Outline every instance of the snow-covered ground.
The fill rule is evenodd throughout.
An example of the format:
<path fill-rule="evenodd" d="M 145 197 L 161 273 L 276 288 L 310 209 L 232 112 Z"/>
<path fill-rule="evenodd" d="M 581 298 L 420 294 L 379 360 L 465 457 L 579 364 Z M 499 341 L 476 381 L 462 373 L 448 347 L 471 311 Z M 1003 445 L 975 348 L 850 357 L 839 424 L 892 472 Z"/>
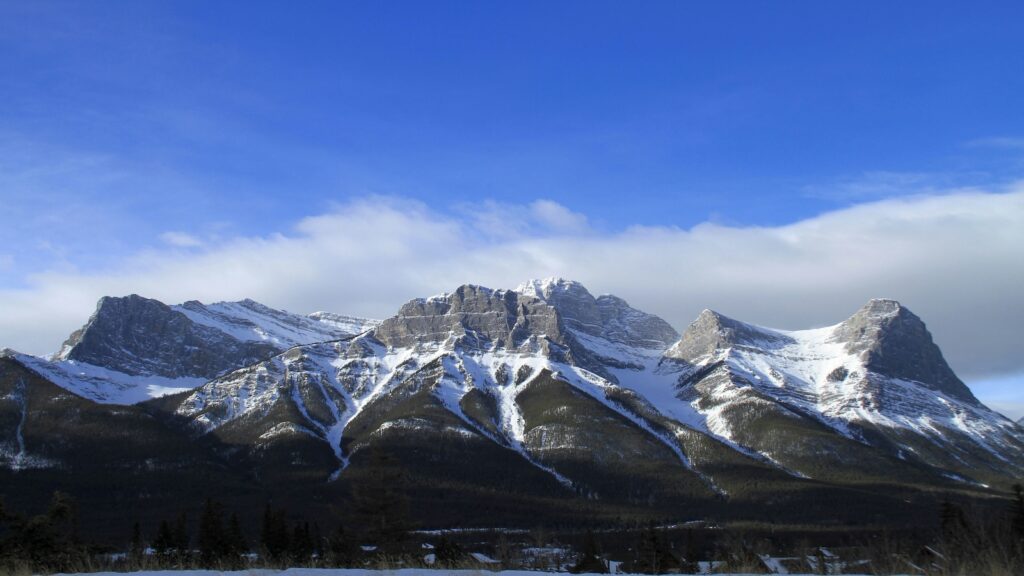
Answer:
<path fill-rule="evenodd" d="M 156 575 L 173 576 L 224 576 L 228 575 L 249 576 L 407 576 L 478 576 L 482 574 L 492 574 L 496 576 L 538 576 L 542 574 L 569 574 L 565 572 L 532 572 L 525 570 L 506 570 L 493 572 L 486 570 L 433 570 L 421 568 L 411 568 L 400 570 L 381 570 L 310 568 L 290 568 L 286 570 L 242 570 L 234 572 L 220 572 L 213 570 L 175 570 L 148 572 L 94 572 L 90 576 L 125 576 L 129 574 L 140 576 Z M 741 573 L 734 573 L 726 576 L 749 576 Z M 793 576 L 810 576 L 812 575 L 794 574 Z M 867 576 L 854 574 L 846 576 Z"/>

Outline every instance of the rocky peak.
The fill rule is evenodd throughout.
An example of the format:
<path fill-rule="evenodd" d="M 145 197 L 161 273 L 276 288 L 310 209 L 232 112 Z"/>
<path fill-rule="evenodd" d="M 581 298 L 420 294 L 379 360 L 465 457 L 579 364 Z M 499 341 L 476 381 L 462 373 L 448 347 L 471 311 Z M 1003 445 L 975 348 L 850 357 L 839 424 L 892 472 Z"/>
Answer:
<path fill-rule="evenodd" d="M 519 286 L 515 291 L 521 294 L 542 300 L 556 309 L 569 327 L 582 332 L 598 336 L 603 336 L 603 325 L 601 312 L 593 295 L 580 283 L 559 278 L 549 278 L 541 280 L 531 280 Z"/>
<path fill-rule="evenodd" d="M 610 295 L 603 295 L 596 298 L 579 282 L 558 278 L 549 278 L 541 280 L 530 280 L 516 288 L 516 292 L 543 300 L 555 308 L 567 327 L 591 335 L 636 347 L 664 349 L 677 340 L 680 336 L 668 323 L 656 316 L 642 312 L 632 307 L 623 299 Z"/>
<path fill-rule="evenodd" d="M 426 299 L 415 299 L 402 306 L 397 315 L 382 322 L 373 332 L 373 336 L 389 346 L 404 347 L 424 343 L 440 343 L 452 338 L 462 339 L 484 348 L 500 344 L 508 349 L 518 347 L 530 336 L 545 336 L 559 342 L 561 333 L 557 314 L 553 308 L 541 300 L 512 291 L 496 290 L 474 285 L 463 285 L 451 293 Z"/>
<path fill-rule="evenodd" d="M 60 360 L 73 360 L 133 375 L 151 375 L 171 378 L 188 377 L 213 377 L 224 371 L 250 363 L 273 354 L 277 349 L 264 343 L 243 343 L 218 330 L 195 323 L 184 314 L 159 301 L 134 295 L 123 297 L 104 297 L 99 300 L 96 310 L 85 325 L 68 338 L 57 357 Z"/>
<path fill-rule="evenodd" d="M 660 317 L 640 311 L 632 307 L 624 300 L 612 295 L 601 295 L 596 300 L 596 305 L 600 313 L 603 336 L 610 340 L 625 343 L 636 347 L 664 349 L 676 342 L 680 336 L 676 330 Z"/>
<path fill-rule="evenodd" d="M 453 292 L 425 299 L 415 299 L 402 306 L 397 315 L 382 322 L 374 331 L 374 337 L 391 346 L 402 347 L 422 343 L 439 343 L 453 337 L 485 348 L 498 345 L 508 348 L 518 348 L 530 338 L 545 339 L 581 352 L 567 330 L 579 332 L 636 347 L 664 349 L 677 339 L 678 335 L 672 327 L 658 317 L 634 309 L 623 300 L 613 296 L 594 297 L 581 283 L 555 278 L 528 281 L 514 290 L 496 290 L 474 285 L 463 285 Z"/>
<path fill-rule="evenodd" d="M 906 317 L 911 316 L 916 317 L 896 300 L 888 299 L 871 299 L 840 325 L 845 326 L 852 330 L 860 327 L 877 326 L 883 325 L 900 316 Z"/>
<path fill-rule="evenodd" d="M 557 298 L 559 294 L 564 295 L 571 295 L 578 298 L 592 297 L 588 290 L 579 282 L 559 277 L 549 277 L 542 279 L 532 279 L 525 282 L 516 287 L 514 291 L 529 296 L 535 297 L 543 300 L 547 300 L 553 297 Z"/>
<path fill-rule="evenodd" d="M 73 360 L 88 361 L 84 357 L 89 357 L 94 347 L 93 342 L 101 338 L 104 333 L 121 330 L 134 319 L 150 319 L 169 316 L 173 310 L 159 301 L 145 298 L 134 294 L 123 297 L 104 296 L 99 299 L 95 310 L 83 327 L 72 333 L 62 346 L 57 358 L 63 360 Z"/>
<path fill-rule="evenodd" d="M 678 342 L 667 351 L 665 357 L 692 362 L 703 356 L 711 354 L 718 350 L 739 346 L 774 348 L 792 341 L 792 339 L 782 334 L 735 320 L 712 310 L 704 309 L 688 327 Z"/>
<path fill-rule="evenodd" d="M 922 320 L 895 300 L 872 299 L 851 317 L 836 327 L 833 333 L 833 340 L 844 343 L 850 353 L 861 355 L 867 368 L 884 375 L 918 382 L 930 388 L 974 404 L 979 403 L 969 389 L 954 373 L 945 360 Z"/>

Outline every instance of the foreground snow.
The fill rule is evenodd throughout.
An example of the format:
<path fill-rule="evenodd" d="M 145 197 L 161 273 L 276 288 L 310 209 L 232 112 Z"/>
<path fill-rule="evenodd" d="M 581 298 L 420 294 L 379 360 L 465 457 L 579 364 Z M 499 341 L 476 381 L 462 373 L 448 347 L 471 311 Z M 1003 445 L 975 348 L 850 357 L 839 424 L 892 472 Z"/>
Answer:
<path fill-rule="evenodd" d="M 430 570 L 422 568 L 410 568 L 398 570 L 331 569 L 327 568 L 290 568 L 286 570 L 242 570 L 234 572 L 219 572 L 215 570 L 172 570 L 148 572 L 93 572 L 89 576 L 124 576 L 128 574 L 135 574 L 141 576 L 151 574 L 157 575 L 161 574 L 169 576 L 218 576 L 225 575 L 254 576 L 276 576 L 280 575 L 293 576 L 441 576 L 445 575 L 476 576 L 483 574 L 498 576 L 537 576 L 541 574 L 568 574 L 568 572 L 533 572 L 525 570 L 504 570 L 500 572 L 492 572 L 485 570 Z M 754 576 L 752 575 L 736 573 L 722 576 Z M 794 574 L 791 576 L 812 576 L 809 574 Z M 865 575 L 849 574 L 845 576 L 867 576 Z"/>

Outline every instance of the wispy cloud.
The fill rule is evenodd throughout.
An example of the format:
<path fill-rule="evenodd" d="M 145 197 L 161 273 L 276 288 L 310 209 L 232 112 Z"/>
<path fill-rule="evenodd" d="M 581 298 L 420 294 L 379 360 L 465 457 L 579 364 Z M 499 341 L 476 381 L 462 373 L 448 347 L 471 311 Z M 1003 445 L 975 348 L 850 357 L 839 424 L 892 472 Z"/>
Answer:
<path fill-rule="evenodd" d="M 0 131 L 0 246 L 18 255 L 18 265 L 22 273 L 37 273 L 59 268 L 78 268 L 87 269 L 116 266 L 118 260 L 145 244 L 161 241 L 159 230 L 178 226 L 185 217 L 196 219 L 203 205 L 195 200 L 203 192 L 186 178 L 172 170 L 153 164 L 131 162 L 114 154 L 70 149 L 46 143 L 14 133 Z"/>
<path fill-rule="evenodd" d="M 485 232 L 478 220 L 461 212 L 447 213 L 409 199 L 376 197 L 347 203 L 274 234 L 228 238 L 191 251 L 173 247 L 144 249 L 106 273 L 47 272 L 30 277 L 28 288 L 0 290 L 0 343 L 35 353 L 48 352 L 85 320 L 100 295 L 138 293 L 174 303 L 194 298 L 209 301 L 249 297 L 298 312 L 324 309 L 376 317 L 387 317 L 409 298 L 445 291 L 465 282 L 507 288 L 529 277 L 559 275 L 579 279 L 597 293 L 612 292 L 682 328 L 705 306 L 759 324 L 789 328 L 829 325 L 846 317 L 871 297 L 897 297 L 925 319 L 956 370 L 968 379 L 1024 372 L 1018 328 L 1024 324 L 1024 301 L 1019 296 L 1024 277 L 1020 249 L 1024 244 L 1024 184 L 996 193 L 976 191 L 884 200 L 858 205 L 780 227 L 738 227 L 707 223 L 692 228 L 636 227 L 616 232 L 600 232 L 583 226 L 585 217 L 551 201 L 490 208 L 491 221 L 507 212 L 512 231 L 499 237 Z"/>
<path fill-rule="evenodd" d="M 803 189 L 804 194 L 809 197 L 850 202 L 861 202 L 895 197 L 947 193 L 951 190 L 959 188 L 968 189 L 972 183 L 988 179 L 989 175 L 979 172 L 936 173 L 930 172 L 869 171 L 860 174 L 840 178 L 830 183 L 810 185 Z"/>
<path fill-rule="evenodd" d="M 553 201 L 543 199 L 524 204 L 514 204 L 489 200 L 472 204 L 462 204 L 456 207 L 456 214 L 463 220 L 477 233 L 492 240 L 505 240 L 527 236 L 536 237 L 544 237 L 586 234 L 591 231 L 590 223 L 585 215 L 571 210 Z"/>
<path fill-rule="evenodd" d="M 195 248 L 203 246 L 204 242 L 199 238 L 193 235 L 183 232 L 173 231 L 169 231 L 160 235 L 160 239 L 166 244 L 172 246 L 182 248 Z"/>
<path fill-rule="evenodd" d="M 978 139 L 967 142 L 966 146 L 970 148 L 987 148 L 1004 149 L 1024 151 L 1024 137 L 1018 137 L 998 136 Z"/>

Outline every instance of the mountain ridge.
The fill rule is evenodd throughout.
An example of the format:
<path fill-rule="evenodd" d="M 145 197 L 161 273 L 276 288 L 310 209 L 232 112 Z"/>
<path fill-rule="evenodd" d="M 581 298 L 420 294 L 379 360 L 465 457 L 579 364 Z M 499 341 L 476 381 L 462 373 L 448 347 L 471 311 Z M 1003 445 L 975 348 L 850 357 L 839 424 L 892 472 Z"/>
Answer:
<path fill-rule="evenodd" d="M 442 517 L 461 518 L 475 506 L 494 505 L 509 511 L 530 501 L 554 516 L 586 503 L 594 514 L 651 514 L 660 509 L 729 516 L 836 514 L 817 507 L 818 493 L 837 500 L 862 498 L 868 486 L 873 504 L 841 514 L 861 518 L 937 493 L 966 491 L 980 496 L 1024 473 L 1024 431 L 963 392 L 921 320 L 893 300 L 872 300 L 839 324 L 811 330 L 784 331 L 754 326 L 706 309 L 680 335 L 667 323 L 611 295 L 594 296 L 579 283 L 555 278 L 528 282 L 511 291 L 466 284 L 440 296 L 412 299 L 379 324 L 321 312 L 301 318 L 248 301 L 210 305 L 188 302 L 177 308 L 151 302 L 123 308 L 125 317 L 91 324 L 100 344 L 137 333 L 129 360 L 143 364 L 163 358 L 149 353 L 164 334 L 204 334 L 220 325 L 237 350 L 247 341 L 276 347 L 263 357 L 233 356 L 237 365 L 160 398 L 131 403 L 235 473 L 267 489 L 338 498 L 371 472 L 374 453 L 391 452 L 407 471 L 418 503 Z M 4 357 L 81 396 L 82 379 L 63 383 L 53 369 L 84 366 L 73 354 L 53 363 L 7 351 Z M 120 385 L 110 374 L 96 374 L 92 399 L 116 409 L 123 392 L 100 398 L 100 387 Z M 464 505 L 432 509 L 442 484 L 469 496 Z M 176 374 L 180 364 L 173 354 L 164 372 Z M 489 487 L 496 482 L 509 490 L 498 498 Z M 84 357 L 95 361 L 98 345 Z M 116 368 L 125 358 L 110 354 Z M 300 337 L 330 339 L 301 342 Z"/>
<path fill-rule="evenodd" d="M 322 312 L 306 317 L 273 309 L 248 299 L 237 302 L 220 302 L 209 305 L 193 300 L 180 305 L 169 306 L 159 301 L 132 294 L 124 297 L 102 297 L 85 325 L 71 334 L 57 353 L 48 358 L 16 354 L 22 362 L 67 389 L 95 401 L 118 404 L 133 404 L 157 396 L 194 388 L 219 375 L 271 356 L 296 345 L 344 337 L 369 329 L 376 321 Z"/>

